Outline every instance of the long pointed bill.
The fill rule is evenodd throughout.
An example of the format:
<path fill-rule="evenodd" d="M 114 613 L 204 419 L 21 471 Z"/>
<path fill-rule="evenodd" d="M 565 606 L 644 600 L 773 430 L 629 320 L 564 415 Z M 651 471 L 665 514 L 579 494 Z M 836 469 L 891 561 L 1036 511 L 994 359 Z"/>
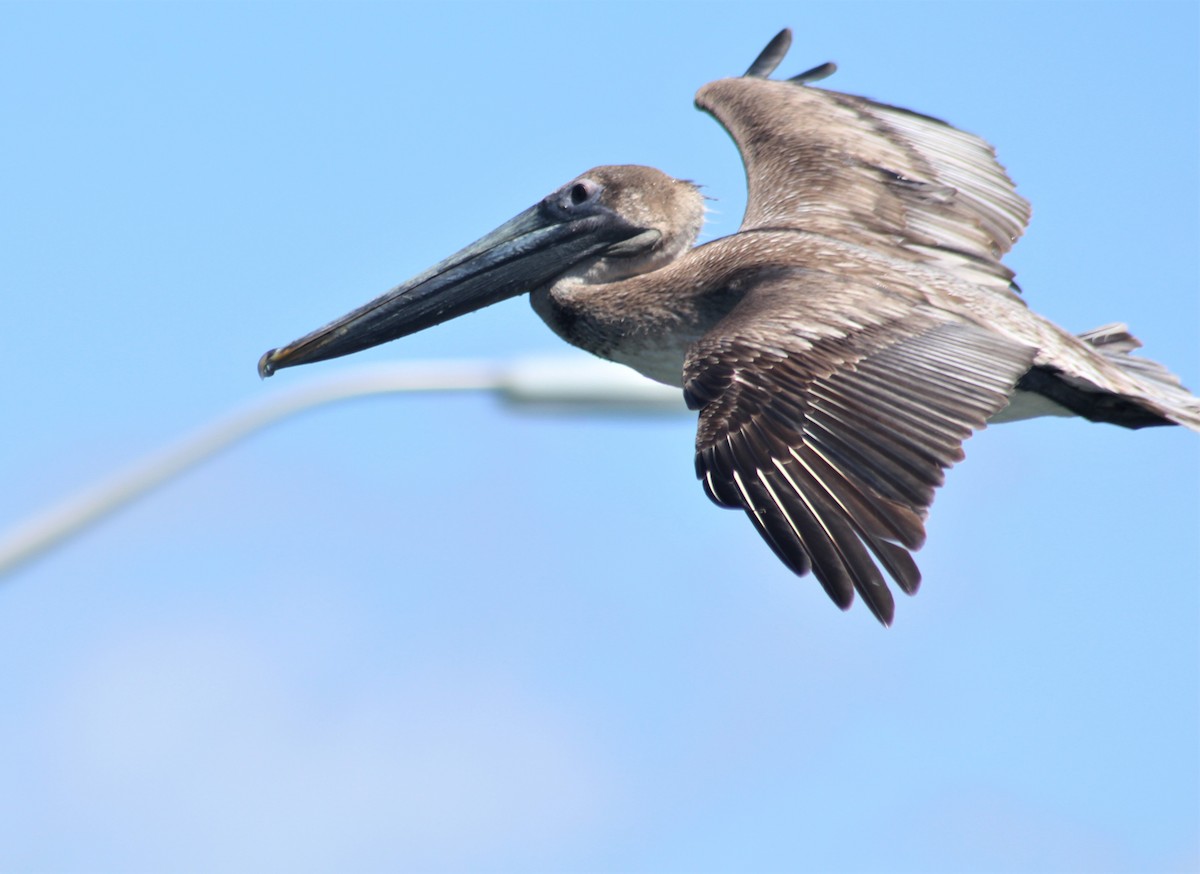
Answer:
<path fill-rule="evenodd" d="M 279 369 L 350 354 L 421 330 L 543 285 L 570 269 L 575 264 L 639 234 L 639 230 L 605 210 L 582 217 L 564 218 L 542 202 L 518 215 L 489 234 L 430 269 L 333 322 L 284 347 L 268 351 L 259 361 L 259 375 L 267 377 Z"/>

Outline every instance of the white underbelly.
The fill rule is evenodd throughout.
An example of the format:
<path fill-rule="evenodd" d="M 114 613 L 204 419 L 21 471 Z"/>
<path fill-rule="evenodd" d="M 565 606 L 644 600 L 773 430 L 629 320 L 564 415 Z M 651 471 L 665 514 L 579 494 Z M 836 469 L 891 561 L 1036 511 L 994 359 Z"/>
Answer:
<path fill-rule="evenodd" d="M 681 388 L 683 384 L 683 367 L 685 355 L 684 348 L 675 349 L 668 347 L 658 346 L 638 349 L 623 348 L 615 350 L 609 355 L 611 360 L 630 367 L 652 380 L 668 385 Z"/>
<path fill-rule="evenodd" d="M 989 419 L 989 423 L 1001 423 L 1045 416 L 1056 416 L 1063 417 L 1076 415 L 1068 409 L 1050 400 L 1043 395 L 1037 393 L 1017 390 L 1013 392 L 1008 405 Z"/>

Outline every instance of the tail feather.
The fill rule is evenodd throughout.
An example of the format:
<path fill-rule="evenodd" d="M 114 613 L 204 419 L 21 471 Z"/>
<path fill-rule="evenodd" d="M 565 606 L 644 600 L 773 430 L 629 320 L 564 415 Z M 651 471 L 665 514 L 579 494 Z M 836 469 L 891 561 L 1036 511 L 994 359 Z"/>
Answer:
<path fill-rule="evenodd" d="M 1165 420 L 1162 424 L 1175 423 L 1200 432 L 1200 400 L 1183 386 L 1179 378 L 1160 363 L 1129 354 L 1143 345 L 1123 323 L 1111 323 L 1078 335 L 1079 339 L 1087 343 L 1108 360 L 1145 387 L 1145 396 L 1129 398 Z M 1080 390 L 1095 392 L 1096 387 L 1082 380 L 1072 378 L 1064 374 L 1059 377 Z"/>
<path fill-rule="evenodd" d="M 1128 354 L 1144 345 L 1130 333 L 1127 326 L 1122 323 L 1111 323 L 1078 335 L 1079 339 L 1088 343 L 1107 358 L 1118 366 L 1142 379 L 1146 379 L 1174 389 L 1187 390 L 1183 387 L 1179 378 L 1160 363 L 1144 358 Z"/>

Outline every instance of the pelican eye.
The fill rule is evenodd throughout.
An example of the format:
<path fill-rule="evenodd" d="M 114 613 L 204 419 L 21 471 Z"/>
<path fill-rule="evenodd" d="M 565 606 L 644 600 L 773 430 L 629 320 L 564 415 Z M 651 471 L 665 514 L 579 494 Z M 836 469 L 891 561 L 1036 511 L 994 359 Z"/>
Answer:
<path fill-rule="evenodd" d="M 589 180 L 583 180 L 575 183 L 571 186 L 569 193 L 570 204 L 573 206 L 580 206 L 594 199 L 599 195 L 601 188 L 599 185 Z"/>

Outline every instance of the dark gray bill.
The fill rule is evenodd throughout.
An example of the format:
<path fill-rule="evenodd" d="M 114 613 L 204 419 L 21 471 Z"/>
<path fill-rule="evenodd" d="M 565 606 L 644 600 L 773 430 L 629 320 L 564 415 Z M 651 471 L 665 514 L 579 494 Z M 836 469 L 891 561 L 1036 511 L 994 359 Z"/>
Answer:
<path fill-rule="evenodd" d="M 446 260 L 352 312 L 286 346 L 268 351 L 259 361 L 258 369 L 262 378 L 272 375 L 278 369 L 347 355 L 416 332 L 548 283 L 581 261 L 638 235 L 640 231 L 605 208 L 592 209 L 587 215 L 565 214 L 549 197 Z"/>

